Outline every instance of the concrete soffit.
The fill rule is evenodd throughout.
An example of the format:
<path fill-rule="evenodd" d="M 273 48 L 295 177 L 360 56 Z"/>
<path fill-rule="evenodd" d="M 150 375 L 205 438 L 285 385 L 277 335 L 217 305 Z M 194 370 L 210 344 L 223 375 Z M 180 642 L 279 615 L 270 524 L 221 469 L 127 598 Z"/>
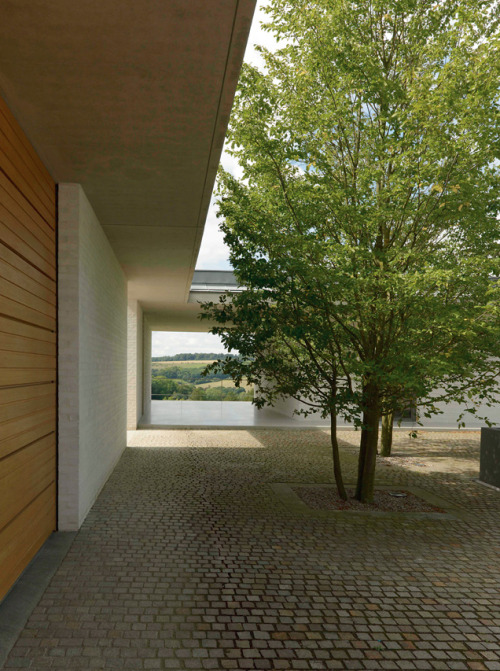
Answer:
<path fill-rule="evenodd" d="M 172 314 L 186 310 L 192 279 L 232 104 L 255 6 L 255 0 L 153 0 L 147 4 L 131 0 L 88 0 L 80 4 L 61 0 L 34 0 L 27 5 L 19 0 L 0 2 L 0 91 L 56 182 L 80 182 L 128 278 L 130 298 L 140 301 L 145 312 Z"/>

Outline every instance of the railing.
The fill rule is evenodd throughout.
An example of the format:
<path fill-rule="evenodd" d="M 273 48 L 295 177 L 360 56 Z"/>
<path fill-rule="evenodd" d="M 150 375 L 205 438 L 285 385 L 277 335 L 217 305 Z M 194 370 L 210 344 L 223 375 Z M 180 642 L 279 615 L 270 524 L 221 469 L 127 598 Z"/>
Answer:
<path fill-rule="evenodd" d="M 180 401 L 190 402 L 194 401 L 215 402 L 229 402 L 237 400 L 240 402 L 251 402 L 249 401 L 240 401 L 234 398 L 225 398 L 222 390 L 228 388 L 223 385 L 226 380 L 220 380 L 219 384 L 208 387 L 195 386 L 194 390 L 190 390 L 190 395 L 197 389 L 205 391 L 212 390 L 220 390 L 220 394 L 219 398 L 190 398 L 189 396 L 181 398 L 165 398 L 166 394 L 164 393 L 151 393 L 151 400 Z"/>

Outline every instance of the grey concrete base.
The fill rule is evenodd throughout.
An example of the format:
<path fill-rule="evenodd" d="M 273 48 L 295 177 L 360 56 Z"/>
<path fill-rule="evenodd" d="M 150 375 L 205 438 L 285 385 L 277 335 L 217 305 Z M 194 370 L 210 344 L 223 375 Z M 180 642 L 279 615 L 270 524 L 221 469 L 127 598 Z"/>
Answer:
<path fill-rule="evenodd" d="M 215 401 L 152 401 L 150 413 L 146 413 L 141 420 L 138 428 L 143 429 L 164 428 L 185 428 L 192 429 L 211 428 L 215 429 L 232 428 L 252 429 L 257 428 L 327 428 L 331 425 L 329 419 L 324 420 L 316 417 L 305 418 L 301 417 L 291 418 L 270 409 L 258 410 L 251 402 L 227 401 L 223 402 Z"/>
<path fill-rule="evenodd" d="M 10 651 L 26 623 L 32 611 L 39 601 L 52 578 L 68 551 L 77 532 L 56 532 L 51 535 L 14 585 L 0 605 L 0 668 L 2 668 Z"/>
<path fill-rule="evenodd" d="M 255 429 L 309 429 L 313 428 L 324 429 L 330 428 L 330 422 L 329 418 L 324 419 L 315 414 L 305 417 L 298 415 L 290 416 L 270 408 L 259 410 L 250 402 L 228 401 L 162 401 L 154 400 L 139 422 L 137 429 L 200 429 L 209 428 L 218 430 L 239 428 L 248 430 Z M 395 426 L 393 431 L 437 431 L 446 432 L 459 430 L 465 433 L 479 429 L 458 429 L 456 425 L 449 427 L 423 427 L 413 422 L 402 422 L 401 426 Z M 339 419 L 338 430 L 356 430 L 354 426 L 345 424 Z"/>
<path fill-rule="evenodd" d="M 495 487 L 500 487 L 500 428 L 481 428 L 480 458 L 480 473 L 479 480 Z"/>
<path fill-rule="evenodd" d="M 500 487 L 497 487 L 488 483 L 482 481 L 478 479 L 474 479 L 473 481 L 482 486 L 487 487 L 494 490 L 498 492 L 500 492 Z"/>

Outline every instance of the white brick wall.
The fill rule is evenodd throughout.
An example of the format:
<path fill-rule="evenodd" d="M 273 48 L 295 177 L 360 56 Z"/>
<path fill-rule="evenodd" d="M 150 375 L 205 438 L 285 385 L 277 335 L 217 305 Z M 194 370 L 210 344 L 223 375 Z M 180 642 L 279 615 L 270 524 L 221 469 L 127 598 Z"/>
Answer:
<path fill-rule="evenodd" d="M 79 304 L 78 300 L 79 288 L 79 237 L 80 203 L 78 185 L 60 185 L 58 189 L 58 333 L 58 397 L 59 411 L 58 434 L 58 521 L 60 530 L 73 530 L 79 528 L 79 383 L 78 368 L 79 346 Z"/>
<path fill-rule="evenodd" d="M 129 299 L 128 304 L 127 349 L 127 429 L 131 430 L 135 430 L 143 412 L 143 313 L 141 307 L 137 300 Z"/>
<path fill-rule="evenodd" d="M 126 445 L 127 325 L 126 281 L 120 266 L 83 190 L 76 184 L 61 184 L 59 188 L 59 529 L 72 530 L 79 528 L 102 487 L 108 478 Z"/>
<path fill-rule="evenodd" d="M 152 351 L 152 331 L 147 321 L 147 318 L 144 318 L 143 335 L 144 358 L 143 377 L 143 409 L 145 415 L 150 416 L 151 410 L 151 396 L 152 374 L 152 367 L 151 363 Z"/>

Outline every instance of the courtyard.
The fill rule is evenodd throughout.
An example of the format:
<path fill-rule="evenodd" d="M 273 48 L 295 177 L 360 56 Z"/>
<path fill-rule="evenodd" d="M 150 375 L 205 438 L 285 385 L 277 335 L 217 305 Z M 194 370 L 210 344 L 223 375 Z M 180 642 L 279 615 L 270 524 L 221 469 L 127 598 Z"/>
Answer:
<path fill-rule="evenodd" d="M 478 484 L 479 432 L 427 432 L 412 440 L 406 432 L 395 433 L 394 458 L 378 460 L 378 484 L 416 487 L 447 502 L 446 515 L 325 512 L 294 504 L 280 494 L 279 485 L 331 482 L 329 434 L 322 430 L 174 430 L 129 432 L 129 445 L 10 653 L 4 668 L 119 669 L 362 669 L 490 671 L 500 670 L 500 524 L 500 492 Z M 357 432 L 341 432 L 343 462 L 347 481 L 355 481 Z"/>

